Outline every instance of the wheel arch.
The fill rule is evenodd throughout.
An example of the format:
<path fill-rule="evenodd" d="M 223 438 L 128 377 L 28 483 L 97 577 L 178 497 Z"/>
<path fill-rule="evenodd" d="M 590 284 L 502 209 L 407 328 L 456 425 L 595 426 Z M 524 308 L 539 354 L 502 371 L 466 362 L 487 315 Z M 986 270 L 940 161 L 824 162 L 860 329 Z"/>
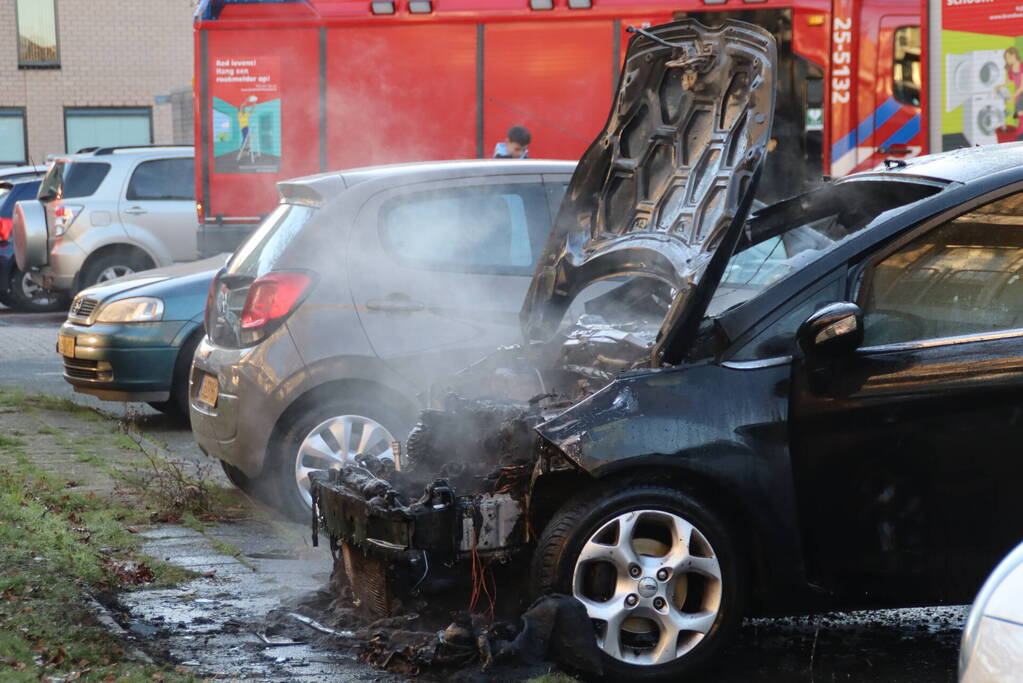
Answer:
<path fill-rule="evenodd" d="M 111 254 L 128 254 L 140 257 L 150 264 L 148 268 L 154 268 L 158 266 L 158 261 L 150 252 L 138 245 L 122 242 L 114 242 L 100 247 L 89 253 L 75 277 L 75 285 L 74 289 L 76 293 L 81 289 L 81 281 L 82 273 L 87 271 L 97 260 Z"/>

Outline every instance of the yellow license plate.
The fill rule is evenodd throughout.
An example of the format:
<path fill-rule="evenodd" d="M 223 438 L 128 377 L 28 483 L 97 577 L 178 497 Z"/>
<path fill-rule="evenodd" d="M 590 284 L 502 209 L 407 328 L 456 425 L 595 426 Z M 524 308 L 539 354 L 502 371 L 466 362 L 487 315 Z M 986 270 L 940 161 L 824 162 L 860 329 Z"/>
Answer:
<path fill-rule="evenodd" d="M 64 356 L 73 358 L 75 355 L 75 337 L 58 334 L 57 341 L 57 347 L 58 353 Z"/>
<path fill-rule="evenodd" d="M 215 408 L 219 392 L 219 383 L 217 377 L 212 375 L 203 375 L 200 385 L 197 397 L 198 401 Z"/>

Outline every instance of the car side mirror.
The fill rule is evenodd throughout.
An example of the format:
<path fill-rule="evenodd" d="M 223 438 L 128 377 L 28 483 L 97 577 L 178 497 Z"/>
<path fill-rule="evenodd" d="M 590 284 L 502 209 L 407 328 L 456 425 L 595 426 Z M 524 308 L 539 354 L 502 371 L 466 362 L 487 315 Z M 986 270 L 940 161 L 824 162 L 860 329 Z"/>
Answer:
<path fill-rule="evenodd" d="M 810 316 L 801 324 L 797 333 L 797 344 L 806 358 L 836 357 L 850 353 L 861 345 L 864 335 L 862 310 L 855 304 L 847 302 L 840 302 L 827 305 Z"/>

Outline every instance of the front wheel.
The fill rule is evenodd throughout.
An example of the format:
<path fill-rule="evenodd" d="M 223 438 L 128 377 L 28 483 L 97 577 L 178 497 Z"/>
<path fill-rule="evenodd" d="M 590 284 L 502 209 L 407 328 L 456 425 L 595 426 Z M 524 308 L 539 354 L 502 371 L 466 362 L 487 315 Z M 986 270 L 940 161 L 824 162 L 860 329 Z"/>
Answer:
<path fill-rule="evenodd" d="M 583 604 L 591 619 L 607 676 L 633 680 L 674 679 L 691 673 L 716 657 L 734 634 L 743 616 L 746 578 L 737 554 L 738 544 L 724 521 L 684 491 L 652 485 L 637 484 L 617 490 L 601 489 L 598 495 L 583 496 L 568 502 L 547 525 L 539 541 L 533 561 L 533 584 L 543 593 L 571 594 Z"/>

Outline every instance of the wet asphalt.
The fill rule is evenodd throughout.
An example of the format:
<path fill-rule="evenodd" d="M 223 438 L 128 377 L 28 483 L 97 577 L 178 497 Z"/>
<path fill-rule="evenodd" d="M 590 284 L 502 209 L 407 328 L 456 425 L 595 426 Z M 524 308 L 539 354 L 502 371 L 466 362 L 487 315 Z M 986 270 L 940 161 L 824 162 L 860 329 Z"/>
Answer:
<path fill-rule="evenodd" d="M 298 681 L 391 679 L 356 662 L 346 649 L 315 647 L 296 637 L 284 640 L 266 635 L 263 617 L 280 604 L 324 587 L 332 565 L 329 552 L 309 546 L 307 528 L 274 520 L 268 510 L 264 519 L 208 528 L 202 533 L 176 526 L 160 526 L 147 532 L 145 552 L 195 570 L 198 578 L 174 589 L 133 591 L 103 600 L 129 637 L 201 675 L 233 679 Z M 725 683 L 824 683 L 828 682 L 949 683 L 955 681 L 959 641 L 967 607 L 942 607 L 832 614 L 809 617 L 748 620 L 721 665 L 705 675 L 703 680 Z M 0 307 L 0 386 L 66 397 L 118 417 L 131 416 L 145 434 L 164 446 L 176 458 L 209 465 L 209 461 L 194 446 L 187 425 L 139 404 L 109 403 L 76 392 L 62 379 L 61 362 L 54 348 L 57 329 L 64 319 L 64 313 L 22 314 Z"/>

